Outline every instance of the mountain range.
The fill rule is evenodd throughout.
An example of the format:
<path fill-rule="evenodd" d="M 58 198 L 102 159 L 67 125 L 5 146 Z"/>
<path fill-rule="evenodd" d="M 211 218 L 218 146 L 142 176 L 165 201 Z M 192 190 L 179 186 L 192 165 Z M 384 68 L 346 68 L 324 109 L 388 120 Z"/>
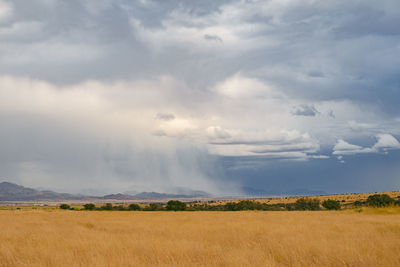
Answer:
<path fill-rule="evenodd" d="M 0 201 L 50 201 L 73 200 L 132 200 L 155 199 L 185 198 L 191 198 L 210 197 L 210 194 L 203 191 L 187 191 L 187 194 L 172 194 L 153 192 L 143 192 L 135 194 L 126 194 L 121 193 L 115 194 L 110 194 L 102 196 L 97 196 L 77 195 L 65 193 L 60 193 L 47 190 L 39 190 L 22 186 L 8 182 L 0 182 Z"/>
<path fill-rule="evenodd" d="M 51 201 L 74 200 L 80 201 L 87 200 L 97 201 L 112 200 L 139 200 L 178 199 L 209 198 L 213 196 L 208 193 L 203 191 L 197 191 L 184 188 L 175 188 L 175 193 L 145 192 L 129 191 L 122 193 L 110 194 L 102 196 L 95 196 L 54 192 L 54 191 L 34 189 L 8 182 L 0 182 L 0 201 Z M 327 193 L 323 191 L 300 189 L 289 191 L 281 191 L 257 189 L 250 187 L 241 187 L 242 197 L 260 197 L 283 196 L 304 196 L 323 195 Z"/>

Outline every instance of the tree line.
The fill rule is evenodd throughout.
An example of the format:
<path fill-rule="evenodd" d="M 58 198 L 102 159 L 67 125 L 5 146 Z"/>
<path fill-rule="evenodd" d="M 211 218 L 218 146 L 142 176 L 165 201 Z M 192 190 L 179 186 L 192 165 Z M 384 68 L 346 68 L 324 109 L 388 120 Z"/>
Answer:
<path fill-rule="evenodd" d="M 273 204 L 263 203 L 253 200 L 242 200 L 235 202 L 231 201 L 223 204 L 217 204 L 212 201 L 208 202 L 195 202 L 187 203 L 177 200 L 171 200 L 166 203 L 150 203 L 146 206 L 142 206 L 138 204 L 129 204 L 128 206 L 120 205 L 115 205 L 108 203 L 98 206 L 92 203 L 83 204 L 83 210 L 99 210 L 134 211 L 216 211 L 237 211 L 250 210 L 273 211 L 281 211 L 310 210 L 312 211 L 325 209 L 328 210 L 339 210 L 343 207 L 340 201 L 330 199 L 322 201 L 316 198 L 299 198 L 293 203 L 279 203 Z M 354 207 L 368 206 L 371 207 L 384 207 L 392 205 L 400 205 L 400 195 L 397 200 L 386 194 L 375 194 L 368 197 L 366 201 L 355 201 L 349 204 Z M 67 204 L 62 204 L 58 207 L 62 209 L 68 209 L 73 210 L 74 208 Z"/>

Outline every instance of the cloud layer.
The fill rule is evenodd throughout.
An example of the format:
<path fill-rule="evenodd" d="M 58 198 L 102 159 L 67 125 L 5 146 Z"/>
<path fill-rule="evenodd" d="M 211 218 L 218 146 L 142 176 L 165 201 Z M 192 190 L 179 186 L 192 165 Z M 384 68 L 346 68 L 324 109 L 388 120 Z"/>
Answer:
<path fill-rule="evenodd" d="M 191 1 L 140 1 L 110 0 L 58 1 L 54 0 L 12 1 L 0 0 L 0 138 L 1 176 L 26 184 L 76 191 L 85 188 L 100 192 L 122 191 L 126 188 L 167 191 L 179 186 L 215 192 L 235 192 L 240 184 L 246 184 L 246 172 L 279 163 L 291 168 L 297 164 L 335 164 L 339 162 L 350 164 L 349 158 L 364 155 L 387 155 L 399 149 L 400 125 L 400 77 L 399 43 L 400 6 L 398 1 L 357 1 L 342 3 L 335 1 Z M 263 186 L 268 186 L 268 172 L 263 172 L 266 180 Z"/>

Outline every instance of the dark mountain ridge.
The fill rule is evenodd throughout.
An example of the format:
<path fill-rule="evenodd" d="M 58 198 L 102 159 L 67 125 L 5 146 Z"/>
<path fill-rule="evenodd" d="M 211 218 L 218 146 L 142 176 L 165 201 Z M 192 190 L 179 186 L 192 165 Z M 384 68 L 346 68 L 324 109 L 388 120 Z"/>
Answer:
<path fill-rule="evenodd" d="M 46 190 L 42 191 L 30 188 L 7 182 L 0 182 L 0 201 L 24 201 L 47 200 L 63 200 L 82 199 L 82 196 L 74 195 L 66 193 L 59 193 L 51 191 Z"/>
<path fill-rule="evenodd" d="M 39 190 L 30 188 L 7 182 L 0 182 L 0 201 L 51 201 L 74 200 L 88 200 L 86 201 L 94 200 L 142 200 L 169 199 L 202 198 L 212 197 L 207 192 L 182 189 L 177 193 L 142 192 L 140 193 L 130 194 L 124 193 L 110 194 L 102 196 L 95 196 L 77 195 L 66 193 L 60 193 L 47 190 Z M 242 187 L 242 192 L 244 197 L 253 197 L 258 196 L 258 197 L 281 196 L 305 196 L 322 195 L 327 194 L 324 192 L 304 189 L 300 189 L 282 192 L 284 191 L 265 190 L 248 187 Z"/>
<path fill-rule="evenodd" d="M 38 190 L 18 185 L 13 183 L 7 182 L 0 182 L 0 201 L 50 201 L 73 200 L 128 200 L 151 199 L 160 199 L 183 198 L 189 198 L 204 197 L 211 196 L 207 193 L 202 191 L 192 191 L 188 194 L 173 194 L 153 192 L 143 192 L 135 194 L 124 194 L 120 193 L 114 194 L 110 194 L 102 196 L 93 196 L 77 195 L 65 193 L 60 193 L 47 190 Z"/>

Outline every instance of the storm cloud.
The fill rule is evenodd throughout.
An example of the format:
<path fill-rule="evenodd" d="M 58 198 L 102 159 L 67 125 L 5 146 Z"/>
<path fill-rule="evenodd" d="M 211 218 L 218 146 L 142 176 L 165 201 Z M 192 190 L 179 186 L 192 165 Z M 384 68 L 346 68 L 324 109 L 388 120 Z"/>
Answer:
<path fill-rule="evenodd" d="M 43 0 L 0 0 L 0 177 L 26 185 L 75 192 L 89 191 L 96 193 L 136 190 L 173 191 L 175 187 L 185 187 L 217 193 L 237 193 L 241 185 L 263 187 L 285 186 L 284 178 L 278 182 L 279 171 L 269 169 L 279 165 L 286 169 L 310 167 L 332 169 L 339 161 L 350 167 L 351 183 L 344 180 L 337 184 L 318 182 L 320 189 L 328 191 L 358 190 L 357 184 L 363 180 L 358 174 L 363 162 L 378 156 L 395 165 L 400 135 L 400 58 L 393 55 L 400 55 L 400 5 L 398 1 L 274 1 L 157 1 L 95 0 L 71 1 Z M 394 171 L 385 174 L 387 188 L 393 189 L 400 185 Z M 318 178 L 298 177 L 312 185 Z M 303 171 L 305 175 L 321 176 L 317 171 Z M 286 185 L 289 189 L 298 185 L 289 179 Z M 281 175 L 288 178 L 289 170 Z"/>

